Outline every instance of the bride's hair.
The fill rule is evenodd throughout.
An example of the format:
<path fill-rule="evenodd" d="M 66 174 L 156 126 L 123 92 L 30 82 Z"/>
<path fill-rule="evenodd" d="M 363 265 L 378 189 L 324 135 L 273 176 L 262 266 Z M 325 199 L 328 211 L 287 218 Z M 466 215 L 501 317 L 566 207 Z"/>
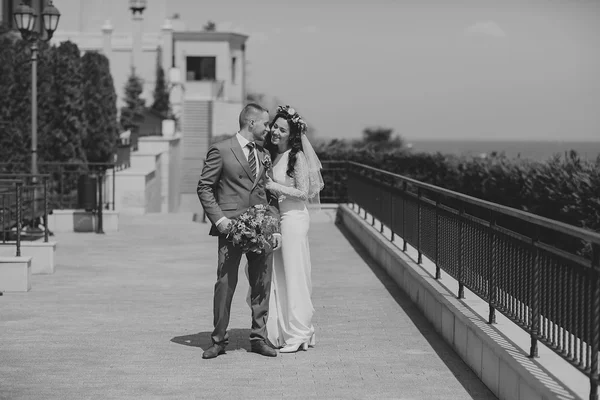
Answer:
<path fill-rule="evenodd" d="M 290 132 L 288 142 L 290 149 L 286 173 L 289 177 L 294 178 L 294 169 L 297 158 L 298 152 L 303 151 L 302 142 L 302 135 L 306 129 L 306 125 L 299 115 L 294 109 L 287 106 L 283 107 L 279 106 L 276 114 L 270 124 L 271 129 L 278 118 L 282 118 L 289 122 Z M 272 159 L 274 160 L 277 155 L 278 147 L 271 142 L 271 132 L 269 132 L 265 138 L 264 146 L 270 153 Z"/>

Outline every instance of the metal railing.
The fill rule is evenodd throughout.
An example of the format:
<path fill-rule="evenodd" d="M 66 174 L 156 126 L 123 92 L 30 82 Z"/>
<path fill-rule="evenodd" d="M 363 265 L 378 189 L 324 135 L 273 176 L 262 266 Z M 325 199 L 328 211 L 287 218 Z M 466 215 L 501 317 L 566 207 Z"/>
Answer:
<path fill-rule="evenodd" d="M 78 207 L 77 186 L 79 178 L 83 175 L 98 174 L 102 176 L 102 187 L 105 187 L 107 177 L 107 173 L 112 175 L 112 196 L 101 204 L 106 209 L 115 209 L 115 178 L 116 172 L 128 168 L 129 164 L 125 162 L 121 164 L 113 163 L 78 163 L 42 162 L 38 164 L 40 172 L 49 176 L 48 195 L 51 209 L 73 209 Z M 17 164 L 9 163 L 0 163 L 0 173 L 6 177 L 11 176 L 15 176 L 29 169 L 29 165 L 22 163 Z"/>
<path fill-rule="evenodd" d="M 38 175 L 38 181 L 32 182 L 29 175 L 21 178 L 6 178 L 0 174 L 0 233 L 2 246 L 15 244 L 17 257 L 21 255 L 21 240 L 26 239 L 40 239 L 40 235 L 36 233 L 23 232 L 24 228 L 29 227 L 35 228 L 39 220 L 44 226 L 43 234 L 44 242 L 48 242 L 49 237 L 48 220 L 49 211 L 48 196 L 48 176 Z"/>
<path fill-rule="evenodd" d="M 347 203 L 347 184 L 346 186 L 347 174 L 346 161 L 339 161 L 326 160 L 322 161 L 322 169 L 321 171 L 325 187 L 320 194 L 320 201 L 323 203 Z"/>
<path fill-rule="evenodd" d="M 115 156 L 115 163 L 118 168 L 122 169 L 129 168 L 131 163 L 131 146 L 129 140 L 124 140 L 117 145 L 117 150 Z"/>
<path fill-rule="evenodd" d="M 442 270 L 457 280 L 459 284 L 457 298 L 464 298 L 464 289 L 468 288 L 489 304 L 488 323 L 495 323 L 497 309 L 530 335 L 530 357 L 538 357 L 538 341 L 543 343 L 591 379 L 590 399 L 598 399 L 598 353 L 600 349 L 600 234 L 507 207 L 474 198 L 361 164 L 348 162 L 348 201 L 372 216 L 372 224 L 379 219 L 381 232 L 387 227 L 403 240 L 403 251 L 407 251 L 407 243 L 418 250 L 418 264 L 424 255 L 436 264 L 436 279 L 441 279 Z"/>

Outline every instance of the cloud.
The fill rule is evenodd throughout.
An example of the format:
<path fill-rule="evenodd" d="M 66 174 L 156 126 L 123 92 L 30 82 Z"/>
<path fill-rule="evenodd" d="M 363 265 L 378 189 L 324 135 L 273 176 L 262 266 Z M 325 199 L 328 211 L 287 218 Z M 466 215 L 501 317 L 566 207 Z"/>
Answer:
<path fill-rule="evenodd" d="M 465 29 L 465 34 L 470 35 L 482 35 L 495 37 L 500 38 L 506 37 L 507 35 L 503 29 L 495 22 L 491 21 L 486 21 L 484 22 L 478 22 Z"/>
<path fill-rule="evenodd" d="M 315 26 L 311 26 L 313 25 L 309 26 L 306 26 L 302 28 L 301 27 L 301 32 L 306 33 L 314 33 L 318 32 L 319 29 Z"/>

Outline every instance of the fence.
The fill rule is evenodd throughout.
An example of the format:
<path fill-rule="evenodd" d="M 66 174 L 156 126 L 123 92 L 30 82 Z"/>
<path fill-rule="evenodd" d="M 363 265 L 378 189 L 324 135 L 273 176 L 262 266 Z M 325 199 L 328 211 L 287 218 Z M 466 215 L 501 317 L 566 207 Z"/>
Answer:
<path fill-rule="evenodd" d="M 106 173 L 112 174 L 112 196 L 101 203 L 104 209 L 110 209 L 114 210 L 115 204 L 115 178 L 116 172 L 129 167 L 126 158 L 122 158 L 123 164 L 111 163 L 74 163 L 44 162 L 37 164 L 40 172 L 49 176 L 49 180 L 48 195 L 51 209 L 73 209 L 78 207 L 77 191 L 78 181 L 81 176 L 93 174 L 100 175 L 103 187 L 106 185 Z M 21 163 L 17 164 L 9 163 L 0 163 L 0 174 L 7 176 L 11 174 L 20 173 L 29 170 L 29 165 Z"/>
<path fill-rule="evenodd" d="M 129 140 L 120 142 L 117 146 L 115 161 L 116 165 L 121 169 L 125 169 L 130 167 L 131 161 L 131 146 Z"/>
<path fill-rule="evenodd" d="M 38 239 L 41 237 L 33 230 L 24 234 L 23 229 L 28 226 L 34 228 L 38 221 L 43 223 L 44 229 L 43 233 L 44 241 L 48 242 L 49 231 L 48 228 L 48 216 L 49 212 L 48 201 L 48 176 L 39 175 L 37 183 L 32 183 L 30 177 L 21 177 L 24 179 L 6 178 L 0 174 L 0 232 L 2 245 L 12 245 L 15 241 L 16 251 L 16 256 L 21 256 L 21 241 L 24 239 Z"/>
<path fill-rule="evenodd" d="M 348 201 L 373 216 L 372 223 L 377 219 L 392 232 L 402 238 L 404 252 L 409 244 L 418 250 L 418 263 L 422 263 L 423 254 L 436 264 L 436 279 L 441 279 L 442 270 L 459 281 L 458 298 L 464 298 L 465 286 L 489 304 L 488 323 L 494 323 L 496 309 L 531 335 L 530 357 L 538 357 L 538 341 L 543 343 L 590 378 L 590 399 L 598 399 L 598 352 L 600 348 L 600 234 L 426 184 L 398 175 L 353 162 L 348 162 Z"/>
<path fill-rule="evenodd" d="M 322 161 L 322 171 L 323 180 L 325 185 L 323 190 L 320 194 L 320 201 L 323 203 L 347 203 L 347 187 L 346 183 L 347 179 L 347 170 L 345 161 L 332 161 L 328 160 L 326 161 Z"/>

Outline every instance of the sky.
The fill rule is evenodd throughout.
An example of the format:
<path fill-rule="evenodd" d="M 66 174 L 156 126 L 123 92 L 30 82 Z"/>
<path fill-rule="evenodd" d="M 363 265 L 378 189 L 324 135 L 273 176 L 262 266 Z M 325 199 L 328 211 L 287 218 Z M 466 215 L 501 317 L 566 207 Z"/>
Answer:
<path fill-rule="evenodd" d="M 384 126 L 410 140 L 461 139 L 494 140 L 600 140 L 600 0 L 387 0 L 340 1 L 326 0 L 168 0 L 168 13 L 180 13 L 187 29 L 198 30 L 209 20 L 215 21 L 218 30 L 239 32 L 250 36 L 247 43 L 249 90 L 276 97 L 296 108 L 323 138 L 358 138 L 365 127 Z"/>

